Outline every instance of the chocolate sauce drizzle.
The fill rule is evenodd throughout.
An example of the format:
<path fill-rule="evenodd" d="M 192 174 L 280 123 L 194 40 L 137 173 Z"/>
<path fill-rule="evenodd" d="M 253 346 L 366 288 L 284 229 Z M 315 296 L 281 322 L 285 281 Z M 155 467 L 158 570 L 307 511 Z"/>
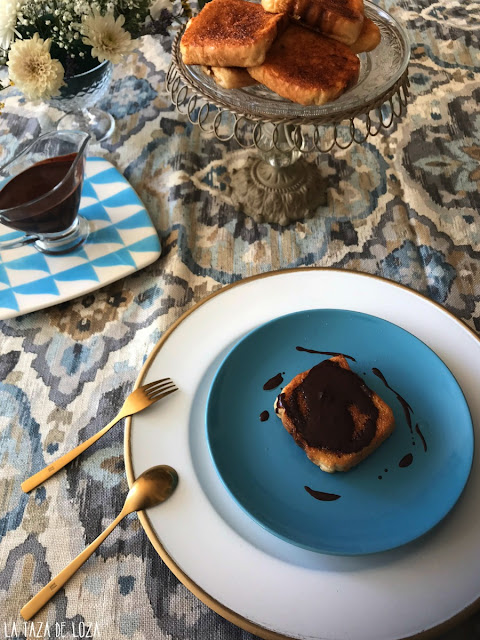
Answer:
<path fill-rule="evenodd" d="M 265 411 L 262 411 L 259 417 L 260 417 L 260 421 L 262 421 L 263 422 L 268 420 L 269 416 L 269 412 L 267 410 L 263 410 Z"/>
<path fill-rule="evenodd" d="M 326 355 L 333 357 L 338 356 L 342 356 L 353 361 L 356 361 L 354 357 L 342 353 L 323 351 L 319 351 L 302 347 L 297 345 L 296 349 L 297 351 L 301 351 L 313 354 L 317 354 Z"/>
<path fill-rule="evenodd" d="M 413 460 L 413 456 L 410 452 L 401 459 L 399 463 L 399 467 L 404 468 L 410 466 Z"/>
<path fill-rule="evenodd" d="M 310 495 L 318 500 L 325 501 L 333 501 L 339 499 L 341 496 L 337 494 L 328 493 L 314 490 L 307 486 L 304 486 L 305 489 Z"/>
<path fill-rule="evenodd" d="M 349 453 L 359 451 L 368 445 L 375 435 L 378 410 L 372 399 L 372 392 L 355 372 L 341 367 L 338 363 L 326 360 L 314 366 L 287 399 L 284 394 L 280 394 L 279 401 L 295 427 L 293 435 L 296 440 L 303 439 L 310 446 L 338 453 Z M 355 407 L 356 421 L 352 414 L 352 407 Z M 358 416 L 362 416 L 361 427 L 359 423 Z"/>
<path fill-rule="evenodd" d="M 264 391 L 265 390 L 271 390 L 279 386 L 283 381 L 283 377 L 282 373 L 278 373 L 267 381 L 263 386 Z"/>
<path fill-rule="evenodd" d="M 411 414 L 413 413 L 413 410 L 406 400 L 396 391 L 389 385 L 386 379 L 382 373 L 378 368 L 373 368 L 372 371 L 385 385 L 389 389 L 395 394 L 403 409 L 409 428 L 410 432 L 413 433 Z"/>
<path fill-rule="evenodd" d="M 415 430 L 421 439 L 424 449 L 425 453 L 427 450 L 427 444 L 423 434 L 421 431 L 419 426 L 417 422 L 415 429 Z"/>

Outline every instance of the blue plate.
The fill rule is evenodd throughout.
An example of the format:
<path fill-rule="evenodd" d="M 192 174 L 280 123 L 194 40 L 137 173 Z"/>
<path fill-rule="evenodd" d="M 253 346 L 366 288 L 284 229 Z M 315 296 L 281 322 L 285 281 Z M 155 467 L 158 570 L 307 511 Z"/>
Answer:
<path fill-rule="evenodd" d="M 452 509 L 467 482 L 473 458 L 473 430 L 468 406 L 459 385 L 439 357 L 422 342 L 396 325 L 366 314 L 340 310 L 322 309 L 295 313 L 278 318 L 249 333 L 229 353 L 218 370 L 209 393 L 206 414 L 207 439 L 214 463 L 225 486 L 241 507 L 263 527 L 280 537 L 299 546 L 325 553 L 350 555 L 371 553 L 393 548 L 409 542 L 430 530 Z M 299 351 L 297 347 L 322 352 L 337 352 L 351 356 L 350 367 L 392 407 L 397 426 L 392 436 L 364 461 L 346 473 L 326 474 L 313 464 L 285 429 L 273 409 L 274 400 L 284 386 L 298 373 L 309 369 L 329 355 Z M 314 498 L 305 488 L 341 497 L 328 501 Z M 274 388 L 266 391 L 263 386 L 274 377 L 280 383 Z M 380 370 L 383 380 L 373 371 Z"/>

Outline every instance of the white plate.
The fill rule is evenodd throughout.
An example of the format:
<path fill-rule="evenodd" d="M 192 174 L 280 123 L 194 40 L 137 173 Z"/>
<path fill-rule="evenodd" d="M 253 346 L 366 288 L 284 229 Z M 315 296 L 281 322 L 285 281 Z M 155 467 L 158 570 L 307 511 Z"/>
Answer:
<path fill-rule="evenodd" d="M 480 342 L 475 334 L 446 310 L 409 289 L 372 276 L 345 271 L 306 268 L 267 274 L 231 285 L 200 302 L 169 329 L 147 361 L 136 384 L 170 375 L 181 389 L 151 410 L 140 414 L 127 424 L 124 447 L 129 485 L 145 468 L 166 462 L 176 468 L 180 477 L 179 488 L 168 502 L 141 515 L 142 524 L 161 557 L 186 586 L 218 613 L 262 638 L 283 637 L 314 640 L 399 640 L 442 626 L 480 599 L 480 474 L 475 461 L 465 491 L 449 516 L 426 537 L 396 550 L 362 557 L 329 556 L 295 547 L 262 529 L 235 503 L 216 474 L 207 447 L 204 421 L 206 397 L 215 372 L 228 350 L 247 331 L 283 314 L 313 308 L 335 308 L 363 312 L 393 322 L 423 340 L 448 366 L 462 388 L 471 411 L 476 434 L 480 426 Z"/>

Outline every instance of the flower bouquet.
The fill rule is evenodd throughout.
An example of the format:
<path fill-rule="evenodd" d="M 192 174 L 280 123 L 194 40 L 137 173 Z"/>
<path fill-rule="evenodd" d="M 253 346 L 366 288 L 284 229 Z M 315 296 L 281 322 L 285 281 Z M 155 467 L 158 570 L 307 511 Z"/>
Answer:
<path fill-rule="evenodd" d="M 66 109 L 78 109 L 79 105 L 71 102 L 75 95 L 89 96 L 96 100 L 106 91 L 112 72 L 112 64 L 117 64 L 134 49 L 136 39 L 146 33 L 165 33 L 173 18 L 167 7 L 171 4 L 168 0 L 64 0 L 0 0 L 0 64 L 8 67 L 9 81 L 28 99 L 34 101 L 47 100 L 62 108 L 61 100 L 71 100 Z M 111 134 L 113 118 L 107 126 Z"/>

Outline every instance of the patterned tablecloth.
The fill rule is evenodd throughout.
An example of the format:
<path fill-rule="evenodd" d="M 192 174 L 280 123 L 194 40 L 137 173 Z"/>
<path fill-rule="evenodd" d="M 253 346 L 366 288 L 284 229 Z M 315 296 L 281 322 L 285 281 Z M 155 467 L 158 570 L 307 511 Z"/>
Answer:
<path fill-rule="evenodd" d="M 228 197 L 226 164 L 241 163 L 250 152 L 206 136 L 173 108 L 164 87 L 174 26 L 157 36 L 146 36 L 137 51 L 115 70 L 112 87 L 102 105 L 116 117 L 117 127 L 112 139 L 91 147 L 91 154 L 108 159 L 125 175 L 145 203 L 162 242 L 162 257 L 148 267 L 99 290 L 69 302 L 0 323 L 0 637 L 35 637 L 39 626 L 26 634 L 18 613 L 23 603 L 109 525 L 121 508 L 127 491 L 123 454 L 123 430 L 120 424 L 72 465 L 30 495 L 23 494 L 19 484 L 26 477 L 88 437 L 113 418 L 135 381 L 142 363 L 164 331 L 196 301 L 232 281 L 271 270 L 310 265 L 337 267 L 376 274 L 407 285 L 440 303 L 475 330 L 480 330 L 480 115 L 480 5 L 476 2 L 413 0 L 383 0 L 384 7 L 407 27 L 411 40 L 411 97 L 407 116 L 387 132 L 344 151 L 310 157 L 328 181 L 327 202 L 312 219 L 284 227 L 257 223 L 236 210 Z M 37 617 L 36 622 L 66 623 L 67 638 L 84 625 L 102 639 L 229 640 L 254 637 L 213 613 L 182 585 L 161 562 L 134 515 L 127 517 L 76 576 Z M 43 105 L 31 106 L 14 91 L 8 95 L 0 126 L 0 159 L 5 162 L 21 144 L 51 128 L 60 113 Z M 480 617 L 476 615 L 442 636 L 443 640 L 480 639 Z"/>

